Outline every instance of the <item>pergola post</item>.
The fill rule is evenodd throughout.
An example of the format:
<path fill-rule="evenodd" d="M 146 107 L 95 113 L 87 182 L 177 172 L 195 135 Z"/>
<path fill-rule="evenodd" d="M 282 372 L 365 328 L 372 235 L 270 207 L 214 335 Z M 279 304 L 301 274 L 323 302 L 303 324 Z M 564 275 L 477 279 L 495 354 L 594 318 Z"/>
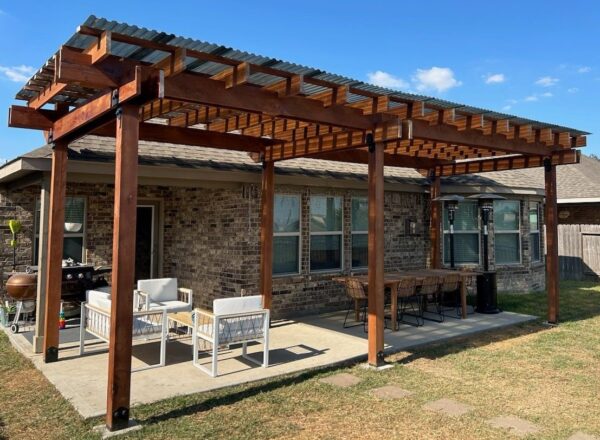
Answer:
<path fill-rule="evenodd" d="M 556 166 L 549 159 L 545 159 L 544 165 L 545 189 L 545 195 L 546 199 L 545 208 L 546 242 L 546 285 L 548 300 L 548 322 L 554 324 L 558 323 L 559 309 L 559 271 L 558 248 L 558 223 L 557 200 Z"/>
<path fill-rule="evenodd" d="M 129 420 L 131 373 L 133 304 L 134 275 L 135 269 L 135 247 L 136 225 L 139 125 L 139 107 L 134 105 L 123 105 L 117 112 L 116 137 L 114 215 L 112 265 L 112 291 L 108 371 L 107 407 L 106 422 L 107 428 L 111 431 L 127 427 Z"/>
<path fill-rule="evenodd" d="M 39 276 L 46 276 L 46 294 L 44 328 L 44 340 L 43 344 L 44 362 L 48 363 L 58 361 L 59 333 L 58 321 L 60 308 L 62 281 L 62 266 L 64 231 L 65 204 L 67 173 L 67 141 L 59 140 L 53 146 L 50 191 L 50 208 L 48 224 L 48 243 L 46 273 Z"/>
<path fill-rule="evenodd" d="M 441 257 L 440 259 L 441 249 L 440 237 L 441 231 L 441 204 L 433 200 L 441 196 L 441 179 L 439 175 L 435 175 L 432 179 L 430 186 L 430 244 L 431 248 L 430 253 L 430 268 L 437 269 L 441 268 Z"/>
<path fill-rule="evenodd" d="M 368 235 L 368 363 L 372 366 L 380 366 L 383 362 L 384 336 L 384 210 L 384 143 L 375 143 L 371 136 L 369 144 L 368 189 L 369 200 L 368 205 L 369 214 Z"/>
<path fill-rule="evenodd" d="M 36 305 L 36 319 L 33 342 L 33 353 L 43 353 L 46 301 L 46 282 L 47 264 L 48 260 L 47 256 L 48 250 L 48 228 L 50 196 L 50 175 L 45 172 L 42 177 L 40 195 L 40 214 L 38 228 L 38 233 L 39 239 L 37 247 L 38 253 L 38 271 Z"/>
<path fill-rule="evenodd" d="M 261 233 L 260 237 L 261 241 L 260 280 L 260 291 L 263 298 L 263 308 L 271 309 L 272 302 L 272 277 L 273 255 L 273 226 L 274 204 L 274 162 L 263 162 L 262 179 L 261 206 Z"/>

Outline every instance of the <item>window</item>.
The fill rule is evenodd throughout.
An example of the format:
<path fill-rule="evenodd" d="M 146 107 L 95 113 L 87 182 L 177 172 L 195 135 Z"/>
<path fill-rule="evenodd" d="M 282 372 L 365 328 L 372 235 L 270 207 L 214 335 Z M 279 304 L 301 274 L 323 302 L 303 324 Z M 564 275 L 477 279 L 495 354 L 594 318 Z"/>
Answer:
<path fill-rule="evenodd" d="M 67 197 L 65 200 L 65 220 L 63 250 L 63 259 L 71 258 L 77 262 L 83 262 L 84 256 L 85 226 L 85 198 L 77 197 Z M 39 198 L 36 203 L 35 222 L 34 259 L 34 263 L 37 265 L 39 249 L 40 202 Z"/>
<path fill-rule="evenodd" d="M 273 229 L 274 233 L 273 242 L 273 275 L 292 274 L 296 274 L 300 272 L 300 195 L 288 195 L 276 194 L 274 198 L 274 208 Z"/>
<path fill-rule="evenodd" d="M 539 214 L 540 204 L 536 202 L 531 204 L 529 210 L 530 234 L 530 238 L 531 262 L 537 262 L 541 261 L 541 246 L 540 235 Z"/>
<path fill-rule="evenodd" d="M 458 204 L 458 208 L 455 214 L 454 227 L 454 256 L 456 264 L 479 264 L 480 260 L 480 245 L 479 210 L 477 202 L 465 201 Z M 443 211 L 444 219 L 443 223 L 444 227 L 444 263 L 450 264 L 450 236 L 448 214 L 448 210 L 444 207 Z"/>
<path fill-rule="evenodd" d="M 511 264 L 520 263 L 521 259 L 520 246 L 520 202 L 512 200 L 496 200 L 494 204 L 495 260 L 496 264 Z"/>
<path fill-rule="evenodd" d="M 310 200 L 310 271 L 338 270 L 342 268 L 342 201 L 341 197 L 326 196 L 312 196 Z"/>
<path fill-rule="evenodd" d="M 365 197 L 352 198 L 352 213 L 351 220 L 352 268 L 363 268 L 368 266 L 368 199 Z"/>

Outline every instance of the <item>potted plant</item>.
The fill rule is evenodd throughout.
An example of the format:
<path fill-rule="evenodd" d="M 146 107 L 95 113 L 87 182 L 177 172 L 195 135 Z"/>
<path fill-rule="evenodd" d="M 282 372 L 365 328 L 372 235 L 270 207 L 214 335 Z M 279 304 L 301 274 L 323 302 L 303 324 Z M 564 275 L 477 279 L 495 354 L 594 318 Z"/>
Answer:
<path fill-rule="evenodd" d="M 22 226 L 19 220 L 12 219 L 8 221 L 8 225 L 12 235 L 12 238 L 9 245 L 13 248 L 13 272 L 17 271 L 16 270 L 16 250 L 18 242 L 18 237 L 17 237 L 21 230 Z"/>
<path fill-rule="evenodd" d="M 7 300 L 3 300 L 0 304 L 0 325 L 6 327 L 10 325 L 10 314 L 15 313 L 15 305 Z"/>

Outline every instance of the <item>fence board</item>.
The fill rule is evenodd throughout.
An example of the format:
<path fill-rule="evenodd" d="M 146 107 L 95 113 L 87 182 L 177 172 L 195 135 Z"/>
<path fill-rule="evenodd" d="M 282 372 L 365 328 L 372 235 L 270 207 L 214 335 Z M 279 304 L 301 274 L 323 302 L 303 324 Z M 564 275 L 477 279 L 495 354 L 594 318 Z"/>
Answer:
<path fill-rule="evenodd" d="M 600 277 L 600 225 L 572 225 L 564 224 L 558 226 L 559 246 L 559 264 L 560 278 L 563 280 L 581 280 L 591 277 Z"/>

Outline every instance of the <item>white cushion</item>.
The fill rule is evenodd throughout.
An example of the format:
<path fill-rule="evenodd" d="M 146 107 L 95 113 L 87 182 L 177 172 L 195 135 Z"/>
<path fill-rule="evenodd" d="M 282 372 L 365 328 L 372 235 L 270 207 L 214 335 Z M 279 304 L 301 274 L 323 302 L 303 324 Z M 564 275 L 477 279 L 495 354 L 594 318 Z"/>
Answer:
<path fill-rule="evenodd" d="M 137 288 L 150 297 L 151 301 L 158 302 L 177 300 L 178 297 L 177 292 L 177 278 L 164 278 L 160 279 L 138 280 Z"/>
<path fill-rule="evenodd" d="M 100 291 L 94 290 L 90 290 L 86 292 L 87 298 L 87 303 L 92 306 L 105 310 L 110 311 L 111 309 L 111 299 L 110 294 Z"/>
<path fill-rule="evenodd" d="M 97 287 L 92 290 L 103 292 L 110 294 L 111 292 L 111 286 L 104 286 L 100 287 Z"/>
<path fill-rule="evenodd" d="M 213 301 L 213 313 L 216 315 L 222 315 L 235 314 L 262 310 L 262 298 L 259 294 L 254 296 L 228 298 L 218 299 Z"/>
<path fill-rule="evenodd" d="M 166 309 L 168 313 L 181 312 L 190 311 L 193 309 L 189 303 L 177 300 L 172 300 L 174 301 L 152 302 L 150 304 L 150 309 Z"/>

